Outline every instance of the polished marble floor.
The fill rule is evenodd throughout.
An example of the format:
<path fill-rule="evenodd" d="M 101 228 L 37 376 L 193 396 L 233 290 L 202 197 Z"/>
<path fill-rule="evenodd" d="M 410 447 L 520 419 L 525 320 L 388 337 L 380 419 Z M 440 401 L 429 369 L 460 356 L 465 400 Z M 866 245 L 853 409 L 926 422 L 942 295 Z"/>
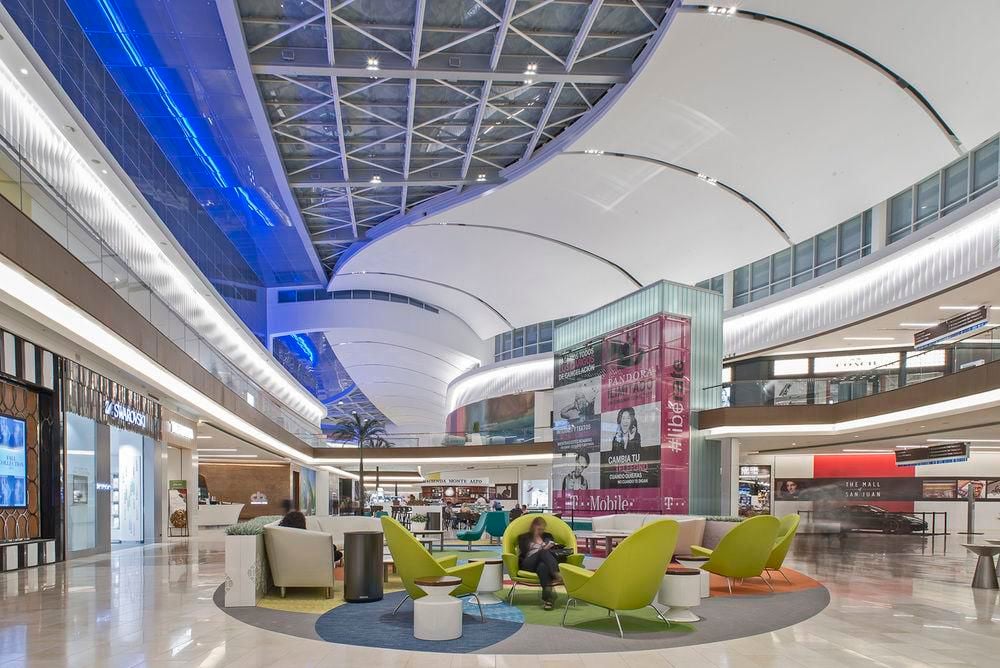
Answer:
<path fill-rule="evenodd" d="M 252 668 L 258 666 L 363 666 L 367 668 L 450 668 L 470 665 L 479 668 L 564 668 L 715 667 L 966 666 L 1000 666 L 1000 608 L 997 591 L 975 591 L 969 587 L 975 562 L 960 546 L 960 537 L 929 539 L 915 537 L 871 535 L 837 539 L 799 537 L 790 565 L 822 581 L 832 592 L 832 605 L 812 619 L 779 631 L 738 640 L 660 651 L 577 655 L 526 656 L 431 654 L 355 647 L 289 637 L 245 625 L 217 609 L 211 596 L 223 578 L 223 537 L 216 535 L 116 551 L 110 554 L 0 576 L 0 666 L 69 666 L 78 667 L 183 666 Z"/>

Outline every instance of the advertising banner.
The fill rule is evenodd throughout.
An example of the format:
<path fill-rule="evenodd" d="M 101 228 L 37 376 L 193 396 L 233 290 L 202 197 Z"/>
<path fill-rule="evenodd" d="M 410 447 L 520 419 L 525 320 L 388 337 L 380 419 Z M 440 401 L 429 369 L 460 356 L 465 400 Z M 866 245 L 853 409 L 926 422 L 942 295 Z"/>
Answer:
<path fill-rule="evenodd" d="M 642 321 L 570 350 L 555 353 L 553 406 L 554 414 L 554 449 L 558 456 L 553 462 L 553 505 L 557 511 L 570 511 L 583 516 L 615 512 L 686 512 L 688 488 L 690 322 L 684 318 L 660 315 Z"/>

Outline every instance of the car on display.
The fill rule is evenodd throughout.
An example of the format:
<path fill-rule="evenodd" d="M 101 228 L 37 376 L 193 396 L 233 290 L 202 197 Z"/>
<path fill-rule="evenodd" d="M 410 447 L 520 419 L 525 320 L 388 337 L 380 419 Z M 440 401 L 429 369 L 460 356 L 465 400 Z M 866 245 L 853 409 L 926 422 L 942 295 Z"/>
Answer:
<path fill-rule="evenodd" d="M 889 534 L 907 534 L 926 531 L 928 526 L 926 521 L 916 516 L 889 511 L 880 507 L 866 504 L 846 505 L 815 513 L 816 519 L 838 522 L 843 531 L 879 531 Z"/>

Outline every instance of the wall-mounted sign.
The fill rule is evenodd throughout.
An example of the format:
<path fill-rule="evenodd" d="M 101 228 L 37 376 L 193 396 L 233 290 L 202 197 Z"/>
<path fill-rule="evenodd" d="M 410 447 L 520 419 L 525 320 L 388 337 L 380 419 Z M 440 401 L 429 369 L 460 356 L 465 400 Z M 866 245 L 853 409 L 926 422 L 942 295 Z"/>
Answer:
<path fill-rule="evenodd" d="M 827 357 L 818 357 L 814 359 L 814 373 L 818 374 L 835 373 L 847 373 L 867 371 L 877 368 L 896 369 L 899 365 L 899 353 L 876 353 L 874 354 L 846 355 Z"/>
<path fill-rule="evenodd" d="M 62 359 L 62 385 L 64 401 L 64 410 L 119 428 L 143 434 L 157 440 L 161 439 L 161 407 L 159 403 L 71 360 Z"/>
<path fill-rule="evenodd" d="M 172 420 L 167 422 L 168 429 L 171 433 L 180 438 L 186 440 L 193 440 L 195 435 L 194 429 L 181 423 Z"/>
<path fill-rule="evenodd" d="M 914 348 L 918 350 L 949 340 L 955 339 L 982 328 L 988 324 L 989 306 L 983 305 L 976 309 L 955 316 L 933 327 L 914 333 Z"/>
<path fill-rule="evenodd" d="M 969 457 L 970 445 L 968 441 L 922 447 L 901 449 L 895 452 L 896 466 L 914 466 L 928 464 L 936 464 L 967 461 Z"/>
<path fill-rule="evenodd" d="M 451 486 L 474 487 L 485 487 L 490 485 L 489 478 L 460 478 L 434 479 L 429 478 L 420 485 L 424 486 Z"/>
<path fill-rule="evenodd" d="M 104 415 L 119 421 L 127 423 L 140 429 L 145 429 L 147 425 L 147 416 L 143 413 L 115 401 L 111 400 L 105 400 L 104 405 Z"/>

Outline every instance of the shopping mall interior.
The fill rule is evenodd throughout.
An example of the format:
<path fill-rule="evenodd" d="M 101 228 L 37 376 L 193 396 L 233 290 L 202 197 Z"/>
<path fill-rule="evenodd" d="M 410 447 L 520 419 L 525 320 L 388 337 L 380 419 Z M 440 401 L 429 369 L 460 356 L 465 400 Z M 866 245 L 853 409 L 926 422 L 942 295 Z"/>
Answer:
<path fill-rule="evenodd" d="M 996 666 L 1000 648 L 1000 89 L 1000 1 L 739 0 L 714 6 L 691 0 L 1 0 L 0 5 L 0 667 L 271 666 L 730 668 Z"/>

